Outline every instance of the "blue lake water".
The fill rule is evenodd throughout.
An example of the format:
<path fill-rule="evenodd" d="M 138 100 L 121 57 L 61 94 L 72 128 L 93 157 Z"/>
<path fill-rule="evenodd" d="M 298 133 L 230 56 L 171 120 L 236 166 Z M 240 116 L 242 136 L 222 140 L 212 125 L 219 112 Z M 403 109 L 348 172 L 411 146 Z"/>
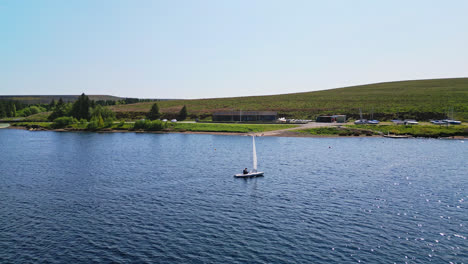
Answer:
<path fill-rule="evenodd" d="M 295 138 L 261 137 L 256 139 L 259 169 L 265 172 L 265 178 L 235 179 L 232 175 L 252 166 L 251 138 L 242 136 L 119 133 L 111 134 L 85 133 L 32 132 L 22 130 L 0 129 L 0 262 L 105 263 L 332 263 L 468 263 L 468 142 L 457 140 L 363 138 Z"/>

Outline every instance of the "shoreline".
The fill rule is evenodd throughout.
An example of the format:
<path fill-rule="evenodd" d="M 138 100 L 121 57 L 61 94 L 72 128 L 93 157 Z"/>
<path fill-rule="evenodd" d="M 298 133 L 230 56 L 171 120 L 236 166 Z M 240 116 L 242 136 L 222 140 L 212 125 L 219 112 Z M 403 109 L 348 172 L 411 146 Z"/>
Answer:
<path fill-rule="evenodd" d="M 105 130 L 93 131 L 77 129 L 46 129 L 42 128 L 36 129 L 29 129 L 24 126 L 9 126 L 4 129 L 14 129 L 32 131 L 40 131 L 63 132 L 77 132 L 100 133 L 138 133 L 161 134 L 183 134 L 216 135 L 239 136 L 249 136 L 253 134 L 259 137 L 290 137 L 313 138 L 386 138 L 382 135 L 373 135 L 369 136 L 365 135 L 354 136 L 326 135 L 314 135 L 305 133 L 290 131 L 267 131 L 270 133 L 262 132 L 251 132 L 247 133 L 231 132 L 220 132 L 198 131 L 156 131 L 134 130 Z M 410 135 L 408 139 L 422 138 L 427 139 L 461 140 L 468 139 L 468 137 L 461 136 L 441 137 L 415 137 Z"/>

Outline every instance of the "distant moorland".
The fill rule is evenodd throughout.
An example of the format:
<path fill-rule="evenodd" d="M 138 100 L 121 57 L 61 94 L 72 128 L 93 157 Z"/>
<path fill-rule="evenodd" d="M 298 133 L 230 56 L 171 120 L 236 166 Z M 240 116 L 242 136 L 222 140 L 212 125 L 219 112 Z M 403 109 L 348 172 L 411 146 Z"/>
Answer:
<path fill-rule="evenodd" d="M 53 100 L 57 101 L 61 98 L 65 102 L 73 102 L 78 99 L 79 95 L 12 95 L 10 96 L 0 95 L 0 100 L 12 100 L 19 101 L 25 104 L 49 104 Z M 120 100 L 125 99 L 120 97 L 105 95 L 89 95 L 90 100 L 93 100 L 97 101 L 102 100 L 116 101 Z"/>
<path fill-rule="evenodd" d="M 440 119 L 446 117 L 447 109 L 453 108 L 454 118 L 468 121 L 468 78 L 457 78 L 453 79 L 442 79 L 403 81 L 372 84 L 355 86 L 321 91 L 276 95 L 209 99 L 158 101 L 161 112 L 169 116 L 176 113 L 186 104 L 190 118 L 209 118 L 212 112 L 218 111 L 247 110 L 265 110 L 278 111 L 279 115 L 289 118 L 314 119 L 316 115 L 331 114 L 344 114 L 352 118 L 359 118 L 359 108 L 367 119 L 373 111 L 375 119 L 389 120 L 395 118 L 414 118 L 418 120 Z M 111 106 L 112 110 L 116 112 L 117 117 L 135 117 L 143 116 L 151 108 L 151 102 Z"/>

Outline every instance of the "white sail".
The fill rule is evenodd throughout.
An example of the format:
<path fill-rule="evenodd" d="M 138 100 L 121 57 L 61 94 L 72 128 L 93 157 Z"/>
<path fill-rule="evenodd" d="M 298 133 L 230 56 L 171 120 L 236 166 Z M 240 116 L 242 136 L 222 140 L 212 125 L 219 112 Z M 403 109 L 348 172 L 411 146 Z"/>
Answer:
<path fill-rule="evenodd" d="M 257 172 L 257 157 L 256 153 L 255 140 L 255 136 L 251 137 L 253 138 L 253 172 Z"/>

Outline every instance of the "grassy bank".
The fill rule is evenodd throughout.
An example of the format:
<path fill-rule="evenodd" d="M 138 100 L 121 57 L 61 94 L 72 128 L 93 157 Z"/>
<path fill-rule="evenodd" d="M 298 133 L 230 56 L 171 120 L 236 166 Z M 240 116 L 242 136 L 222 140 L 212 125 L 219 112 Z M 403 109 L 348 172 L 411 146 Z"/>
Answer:
<path fill-rule="evenodd" d="M 187 131 L 194 132 L 216 132 L 239 133 L 259 132 L 263 132 L 283 129 L 297 127 L 297 125 L 269 124 L 215 124 L 193 123 L 167 123 L 167 127 L 161 130 L 168 132 L 183 132 Z M 135 131 L 134 127 L 134 123 L 129 123 L 122 122 L 118 123 L 113 123 L 92 131 L 109 131 L 114 130 L 131 131 Z M 12 124 L 12 126 L 23 127 L 35 129 L 53 129 L 52 122 L 22 122 Z M 64 130 L 79 131 L 89 131 L 87 122 L 85 123 L 77 123 L 71 124 L 63 128 Z M 141 131 L 146 129 L 137 129 Z"/>
<path fill-rule="evenodd" d="M 377 126 L 369 125 L 355 125 L 350 127 L 352 127 L 360 129 L 371 130 L 376 132 L 380 132 L 384 134 L 409 135 L 417 137 L 437 137 L 460 136 L 468 136 L 468 126 L 464 125 L 436 126 L 438 125 L 415 125 L 411 126 L 407 125 L 375 125 Z"/>
<path fill-rule="evenodd" d="M 410 126 L 400 125 L 348 125 L 341 127 L 333 127 L 315 128 L 304 130 L 299 130 L 300 133 L 304 133 L 310 135 L 346 136 L 359 136 L 364 135 L 368 136 L 385 134 L 406 135 L 410 135 L 416 137 L 427 137 L 436 138 L 440 137 L 463 136 L 468 137 L 468 126 L 464 125 L 458 126 L 451 126 L 421 125 Z"/>
<path fill-rule="evenodd" d="M 343 134 L 344 136 L 343 131 L 345 131 L 346 130 L 335 128 L 337 127 L 321 127 L 317 128 L 306 129 L 302 130 L 298 130 L 298 132 L 306 134 L 315 135 L 338 135 Z"/>
<path fill-rule="evenodd" d="M 435 138 L 442 137 L 463 136 L 468 137 L 468 125 L 449 126 L 423 125 L 408 126 L 402 125 L 346 125 L 339 127 L 321 127 L 308 129 L 296 130 L 294 131 L 305 135 L 328 136 L 365 136 L 382 135 L 388 133 L 398 135 L 410 135 L 416 137 L 428 137 Z M 297 127 L 297 125 L 283 124 L 232 124 L 198 123 L 167 123 L 160 129 L 156 129 L 152 126 L 145 128 L 135 129 L 135 124 L 123 122 L 115 123 L 111 123 L 97 129 L 88 130 L 88 122 L 83 123 L 73 123 L 61 129 L 73 131 L 113 131 L 117 130 L 124 131 L 153 131 L 176 132 L 203 132 L 246 133 L 254 132 L 258 133 Z M 22 122 L 18 123 L 13 123 L 12 126 L 25 127 L 28 129 L 53 130 L 53 123 L 47 122 Z"/>
<path fill-rule="evenodd" d="M 11 123 L 10 125 L 13 127 L 19 127 L 36 128 L 40 128 L 49 129 L 52 124 L 52 122 L 19 122 L 15 123 Z"/>

